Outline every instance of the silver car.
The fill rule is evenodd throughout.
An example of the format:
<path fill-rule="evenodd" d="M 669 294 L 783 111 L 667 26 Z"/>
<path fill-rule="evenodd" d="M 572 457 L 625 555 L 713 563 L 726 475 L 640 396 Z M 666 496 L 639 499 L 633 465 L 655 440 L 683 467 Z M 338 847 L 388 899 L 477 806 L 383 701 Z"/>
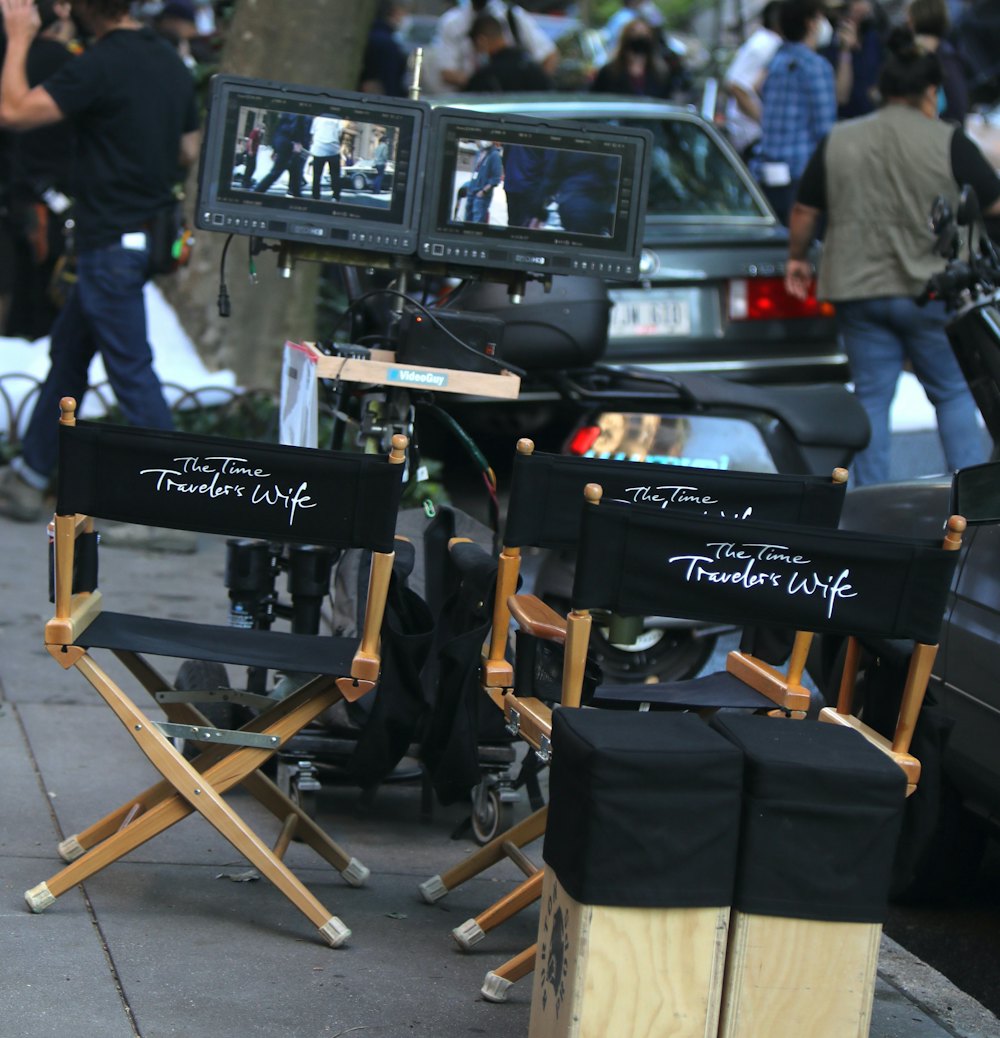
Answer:
<path fill-rule="evenodd" d="M 846 379 L 846 359 L 838 344 L 832 308 L 815 300 L 803 304 L 786 295 L 782 282 L 788 235 L 737 154 L 716 128 L 693 109 L 653 100 L 598 94 L 460 95 L 430 99 L 436 105 L 581 122 L 596 122 L 645 127 L 653 132 L 654 146 L 640 281 L 633 285 L 609 285 L 612 301 L 606 362 L 638 363 L 671 373 L 714 372 L 736 379 L 760 382 L 800 382 Z"/>

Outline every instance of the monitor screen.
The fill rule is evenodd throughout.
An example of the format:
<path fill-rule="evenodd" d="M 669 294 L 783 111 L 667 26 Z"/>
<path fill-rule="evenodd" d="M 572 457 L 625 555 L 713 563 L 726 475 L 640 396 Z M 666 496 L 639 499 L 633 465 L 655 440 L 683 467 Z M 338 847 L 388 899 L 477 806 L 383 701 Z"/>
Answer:
<path fill-rule="evenodd" d="M 267 82 L 226 75 L 213 78 L 201 160 L 196 225 L 206 229 L 291 241 L 406 255 L 416 251 L 418 177 L 429 108 L 419 102 L 319 88 Z"/>
<path fill-rule="evenodd" d="M 582 274 L 632 281 L 638 276 L 642 224 L 648 187 L 651 136 L 647 130 L 590 124 L 582 125 L 507 115 L 442 108 L 432 112 L 417 254 L 424 259 L 489 268 L 499 267 L 541 274 Z"/>

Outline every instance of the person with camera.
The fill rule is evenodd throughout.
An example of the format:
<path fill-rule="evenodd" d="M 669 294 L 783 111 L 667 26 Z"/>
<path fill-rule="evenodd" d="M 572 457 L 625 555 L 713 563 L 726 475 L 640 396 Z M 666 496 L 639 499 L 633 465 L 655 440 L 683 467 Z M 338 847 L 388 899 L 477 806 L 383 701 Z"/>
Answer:
<path fill-rule="evenodd" d="M 38 85 L 30 87 L 26 73 L 27 54 L 41 23 L 33 0 L 0 0 L 8 43 L 0 77 L 0 127 L 18 132 L 70 120 L 77 128 L 77 148 L 74 172 L 76 281 L 51 331 L 50 369 L 38 394 L 19 457 L 0 474 L 0 514 L 21 521 L 35 521 L 44 515 L 44 492 L 57 463 L 59 400 L 66 395 L 81 400 L 87 390 L 89 364 L 99 351 L 120 408 L 131 425 L 170 429 L 174 423 L 155 370 L 147 336 L 143 286 L 150 273 L 154 225 L 177 209 L 173 189 L 181 167 L 197 161 L 199 133 L 193 79 L 173 48 L 131 16 L 129 0 L 72 0 L 72 10 L 94 39 L 93 46 Z"/>
<path fill-rule="evenodd" d="M 816 296 L 833 303 L 857 396 L 872 424 L 869 446 L 855 457 L 851 474 L 858 485 L 884 482 L 889 478 L 890 406 L 905 361 L 910 363 L 935 410 L 946 463 L 950 471 L 986 460 L 974 402 L 946 336 L 947 315 L 942 302 L 917 303 L 928 279 L 944 265 L 934 251 L 934 237 L 928 217 L 935 199 L 941 195 L 955 208 L 962 184 L 974 186 L 986 214 L 1000 214 L 1000 178 L 962 129 L 938 119 L 938 95 L 943 77 L 937 56 L 917 45 L 909 31 L 900 28 L 889 38 L 889 53 L 878 82 L 883 104 L 874 114 L 838 123 L 812 156 L 803 175 L 791 216 L 785 286 L 795 298 L 806 299 L 814 272 L 807 257 L 823 214 L 827 220 Z"/>

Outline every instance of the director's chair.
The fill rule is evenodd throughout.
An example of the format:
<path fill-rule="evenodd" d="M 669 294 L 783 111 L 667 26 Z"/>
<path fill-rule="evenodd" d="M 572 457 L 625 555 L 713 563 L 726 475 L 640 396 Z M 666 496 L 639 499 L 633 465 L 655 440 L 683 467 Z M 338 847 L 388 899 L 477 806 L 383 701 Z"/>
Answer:
<path fill-rule="evenodd" d="M 914 646 L 893 737 L 885 738 L 849 712 L 858 656 L 848 651 L 839 707 L 822 710 L 820 718 L 852 729 L 893 760 L 903 772 L 907 794 L 914 792 L 921 764 L 908 750 L 927 686 L 965 520 L 956 515 L 950 519 L 943 543 L 870 536 L 862 534 L 632 507 L 618 500 L 602 500 L 601 486 L 586 487 L 570 612 L 565 619 L 565 656 L 560 705 L 564 708 L 580 707 L 589 633 L 595 614 L 644 615 L 670 613 L 700 620 L 739 624 L 749 621 L 797 628 L 796 651 L 804 653 L 814 632 L 846 635 L 911 640 Z M 611 703 L 657 704 L 709 711 L 732 706 L 774 713 L 775 693 L 789 680 L 773 667 L 758 671 L 757 685 L 734 697 L 728 678 L 719 684 L 711 677 L 680 683 L 655 684 L 611 687 Z M 505 714 L 528 744 L 545 751 L 551 738 L 552 706 L 509 690 L 504 696 Z M 482 993 L 489 999 L 502 1002 L 511 983 L 531 970 L 535 959 L 529 950 L 488 974 Z M 513 618 L 542 634 L 551 627 L 550 611 L 529 596 L 515 596 L 510 601 Z M 593 694 L 593 706 L 605 702 L 603 685 Z M 712 695 L 721 689 L 721 704 Z"/>
<path fill-rule="evenodd" d="M 45 626 L 45 647 L 62 668 L 79 670 L 109 706 L 163 779 L 84 831 L 63 842 L 58 850 L 71 864 L 24 895 L 32 912 L 44 911 L 61 894 L 196 810 L 318 927 L 323 938 L 335 948 L 346 940 L 351 931 L 319 902 L 280 860 L 294 832 L 358 886 L 368 874 L 256 770 L 307 724 L 340 699 L 356 700 L 374 688 L 380 673 L 380 634 L 392 567 L 394 531 L 401 492 L 406 439 L 397 435 L 388 458 L 76 421 L 74 400 L 61 400 L 59 472 L 53 534 L 53 617 Z M 100 519 L 341 549 L 360 546 L 373 554 L 366 609 L 359 637 L 343 638 L 229 627 L 104 610 L 97 569 Z M 147 655 L 230 663 L 314 675 L 283 700 L 238 692 L 260 712 L 236 733 L 214 727 L 146 661 Z M 273 852 L 227 803 L 222 795 L 240 783 L 284 824 Z M 109 650 L 146 692 L 163 702 L 168 722 L 152 720 L 94 656 L 94 649 Z M 206 747 L 190 764 L 172 742 L 179 737 Z"/>
<path fill-rule="evenodd" d="M 636 507 L 686 513 L 703 512 L 833 528 L 838 523 L 846 489 L 847 471 L 836 468 L 831 477 L 728 471 L 558 455 L 535 451 L 531 439 L 522 439 L 517 442 L 503 542 L 498 565 L 491 632 L 483 654 L 480 677 L 484 693 L 502 710 L 506 696 L 518 683 L 508 650 L 511 615 L 509 601 L 517 589 L 523 548 L 569 551 L 576 546 L 585 484 L 599 480 L 610 497 L 629 502 Z M 489 931 L 540 896 L 542 874 L 520 850 L 545 832 L 547 808 L 542 807 L 451 869 L 420 884 L 420 894 L 431 904 L 470 878 L 508 857 L 527 877 L 513 892 L 480 914 L 453 929 L 453 937 L 462 949 L 469 950 Z M 527 636 L 514 655 L 520 672 L 531 670 L 531 664 L 522 664 L 523 655 L 536 653 L 536 638 L 562 641 L 565 619 L 535 598 L 530 619 L 522 612 L 520 628 Z M 800 651 L 792 651 L 793 680 L 776 705 L 802 711 L 808 704 L 808 693 L 800 685 L 805 658 Z M 548 736 L 541 737 L 539 752 L 544 761 L 548 751 Z M 747 653 L 736 653 L 732 665 L 752 659 Z"/>

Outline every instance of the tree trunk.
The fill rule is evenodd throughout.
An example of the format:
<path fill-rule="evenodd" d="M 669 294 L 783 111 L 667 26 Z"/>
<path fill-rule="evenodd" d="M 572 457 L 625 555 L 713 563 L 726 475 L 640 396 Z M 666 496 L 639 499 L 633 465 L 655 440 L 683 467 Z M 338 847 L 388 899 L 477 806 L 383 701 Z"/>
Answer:
<path fill-rule="evenodd" d="M 290 280 L 278 275 L 275 252 L 265 251 L 255 258 L 259 282 L 251 286 L 248 274 L 248 237 L 234 236 L 226 260 L 226 279 L 231 300 L 231 317 L 222 319 L 218 313 L 220 262 L 226 235 L 200 230 L 190 266 L 160 283 L 209 369 L 232 368 L 243 385 L 256 388 L 277 387 L 283 341 L 314 338 L 319 264 L 298 263 Z M 227 34 L 221 66 L 224 72 L 283 82 L 354 89 L 358 79 L 364 44 L 374 14 L 375 0 L 300 0 L 295 5 L 279 0 L 238 0 Z M 193 218 L 197 187 L 197 170 L 193 170 L 188 182 L 188 216 Z"/>

